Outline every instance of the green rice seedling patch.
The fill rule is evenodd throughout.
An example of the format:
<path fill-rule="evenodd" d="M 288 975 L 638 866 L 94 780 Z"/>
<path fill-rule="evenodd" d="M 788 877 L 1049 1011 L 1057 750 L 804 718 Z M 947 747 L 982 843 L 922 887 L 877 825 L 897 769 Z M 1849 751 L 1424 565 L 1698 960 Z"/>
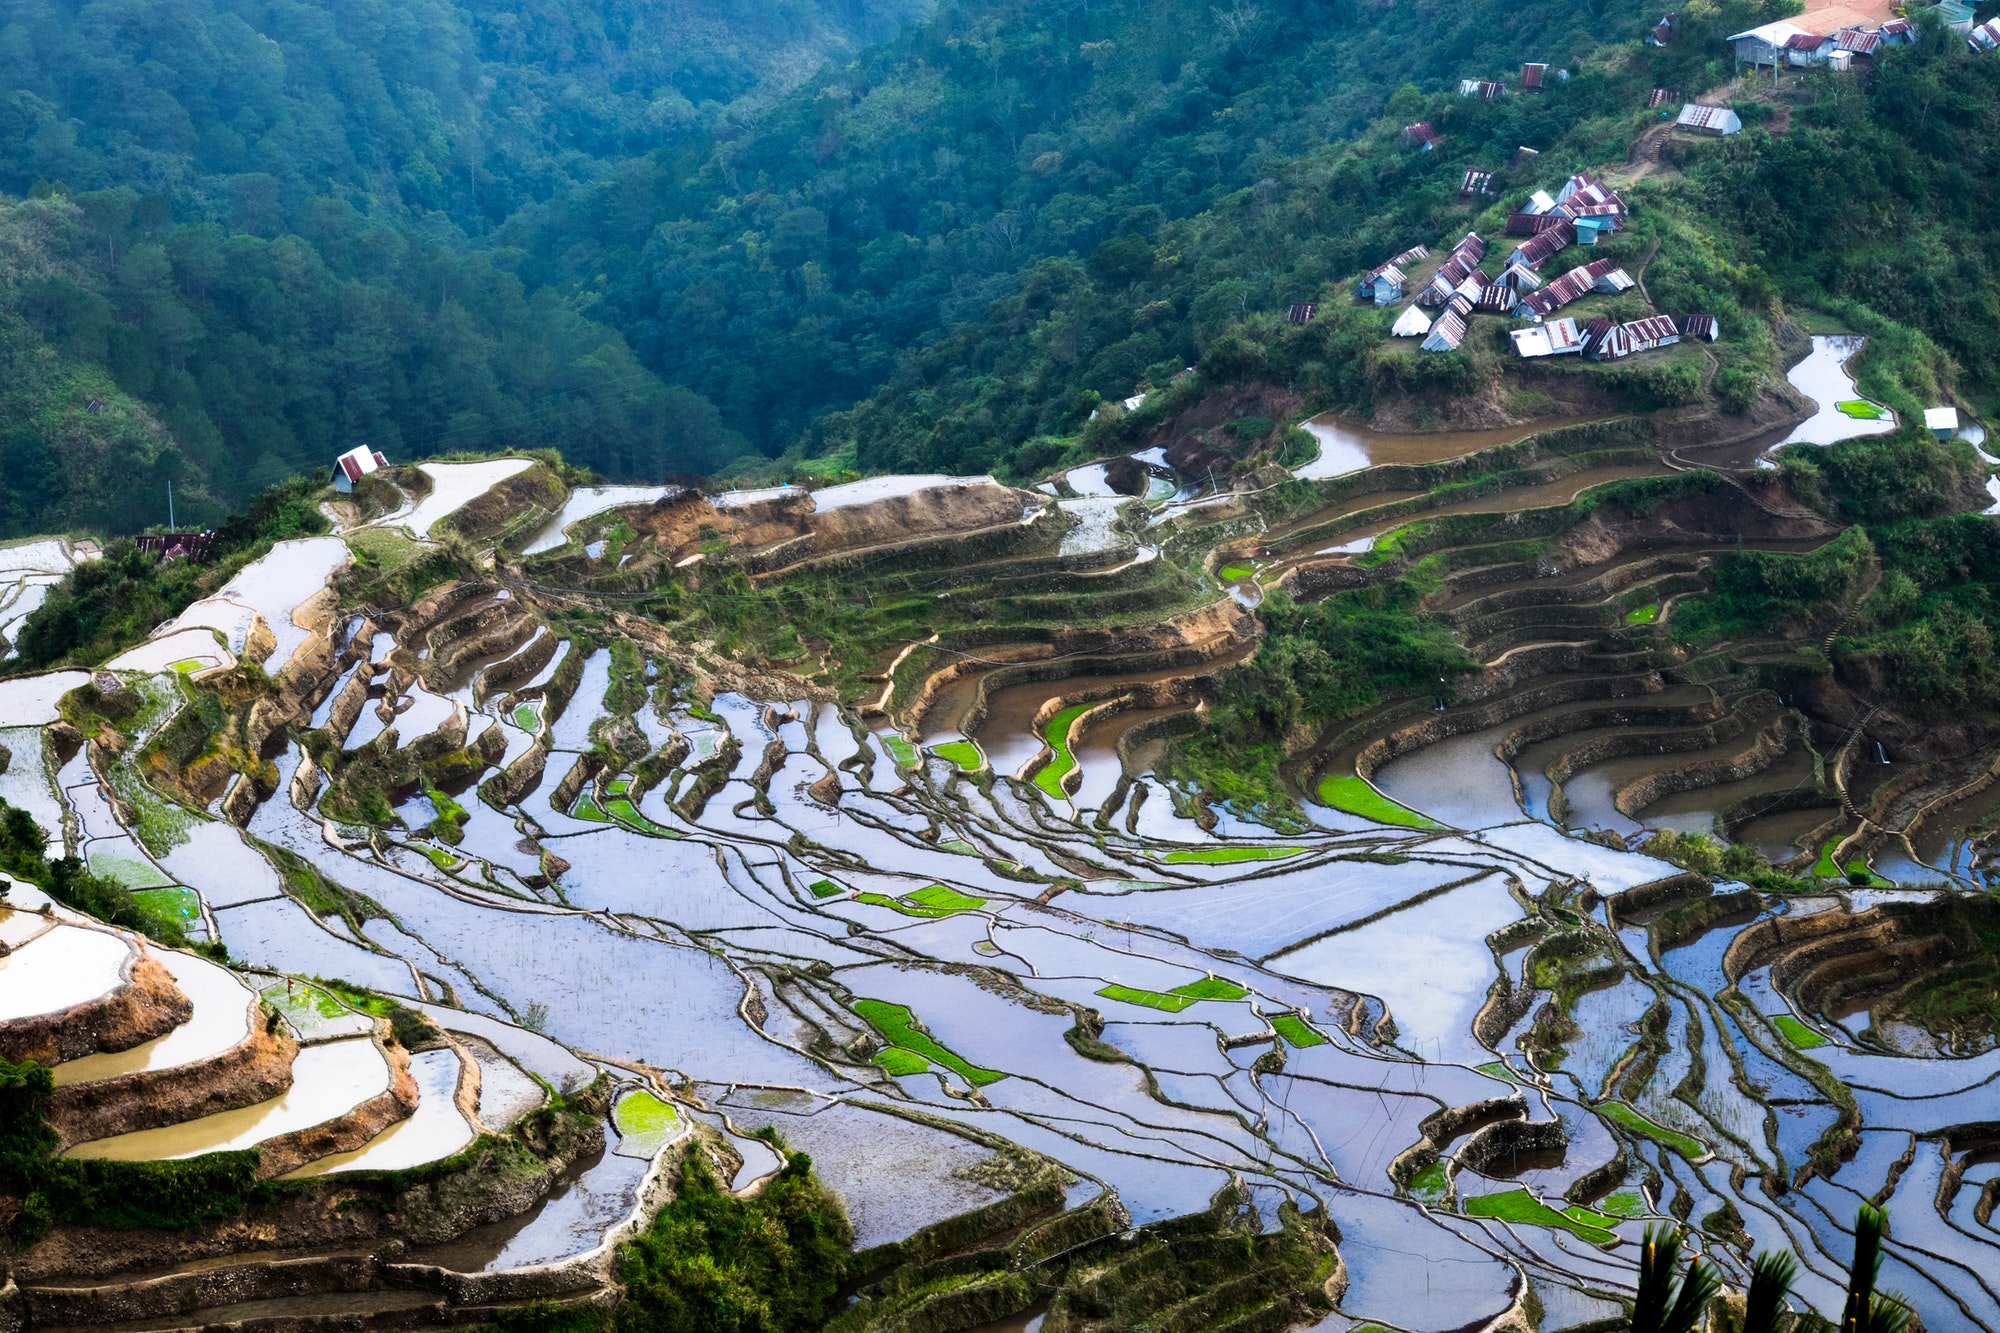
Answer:
<path fill-rule="evenodd" d="M 1625 623 L 1633 625 L 1637 625 L 1654 623 L 1657 619 L 1660 611 L 1660 604 L 1654 603 L 1632 609 L 1625 615 Z"/>
<path fill-rule="evenodd" d="M 1827 1045 L 1829 1039 L 1791 1014 L 1770 1015 L 1770 1020 L 1780 1033 L 1795 1047 L 1802 1050 L 1809 1050 Z"/>
<path fill-rule="evenodd" d="M 1643 1196 L 1633 1190 L 1619 1190 L 1607 1196 L 1599 1202 L 1599 1210 L 1611 1217 L 1626 1220 L 1642 1216 L 1646 1210 Z"/>
<path fill-rule="evenodd" d="M 131 894 L 134 902 L 153 914 L 184 922 L 196 920 L 200 914 L 200 897 L 191 889 L 179 885 L 138 891 Z"/>
<path fill-rule="evenodd" d="M 1206 978 L 1165 992 L 1148 990 L 1117 984 L 1108 985 L 1095 993 L 1099 996 L 1170 1013 L 1178 1013 L 1203 1000 L 1233 1001 L 1243 999 L 1249 993 L 1235 984 L 1219 978 Z"/>
<path fill-rule="evenodd" d="M 681 833 L 658 824 L 642 814 L 629 797 L 620 795 L 608 800 L 606 806 L 609 815 L 615 821 L 636 831 L 651 836 L 674 839 L 683 837 Z"/>
<path fill-rule="evenodd" d="M 631 779 L 628 775 L 609 779 L 605 784 L 605 791 L 608 796 L 620 796 L 625 795 L 630 791 Z"/>
<path fill-rule="evenodd" d="M 1433 1162 L 1410 1179 L 1407 1189 L 1412 1196 L 1426 1203 L 1432 1203 L 1442 1198 L 1448 1193 L 1449 1187 L 1446 1165 L 1441 1159 Z"/>
<path fill-rule="evenodd" d="M 1255 564 L 1249 565 L 1231 563 L 1222 567 L 1218 571 L 1218 578 L 1225 582 L 1234 582 L 1252 577 L 1256 572 Z"/>
<path fill-rule="evenodd" d="M 914 744 L 900 736 L 886 735 L 882 738 L 884 745 L 899 768 L 913 770 L 919 766 L 919 758 L 917 749 Z"/>
<path fill-rule="evenodd" d="M 134 891 L 171 887 L 173 882 L 150 862 L 135 857 L 104 853 L 89 855 L 88 862 L 91 873 Z"/>
<path fill-rule="evenodd" d="M 1095 705 L 1085 702 L 1063 709 L 1048 721 L 1044 729 L 1044 736 L 1053 751 L 1053 758 L 1035 774 L 1034 783 L 1053 799 L 1066 800 L 1068 796 L 1061 782 L 1076 766 L 1076 760 L 1070 747 L 1069 732 L 1075 720 Z"/>
<path fill-rule="evenodd" d="M 613 1110 L 613 1123 L 620 1133 L 626 1135 L 668 1132 L 679 1125 L 680 1118 L 673 1105 L 647 1090 L 639 1089 L 620 1097 Z"/>
<path fill-rule="evenodd" d="M 904 896 L 905 900 L 927 908 L 956 912 L 976 910 L 986 905 L 986 899 L 965 894 L 941 884 L 934 884 Z"/>
<path fill-rule="evenodd" d="M 598 804 L 593 794 L 586 790 L 578 798 L 569 812 L 571 817 L 594 822 L 610 822 L 610 817 Z"/>
<path fill-rule="evenodd" d="M 1845 877 L 1833 857 L 1833 852 L 1838 840 L 1831 840 L 1822 846 L 1811 872 L 1815 877 L 1836 879 Z"/>
<path fill-rule="evenodd" d="M 1894 888 L 1894 882 L 1874 872 L 1865 861 L 1857 858 L 1849 862 L 1842 877 L 1851 883 L 1861 882 L 1864 876 L 1866 881 L 1862 886 L 1873 888 Z"/>
<path fill-rule="evenodd" d="M 183 675 L 192 673 L 203 668 L 207 663 L 200 659 L 194 658 L 189 658 L 177 661 L 171 664 L 170 669 Z"/>
<path fill-rule="evenodd" d="M 1280 1014 L 1271 1019 L 1272 1028 L 1290 1045 L 1296 1048 L 1304 1048 L 1326 1043 L 1327 1039 L 1298 1017 L 1290 1014 Z"/>
<path fill-rule="evenodd" d="M 874 892 L 865 892 L 858 895 L 857 901 L 887 908 L 907 916 L 927 918 L 941 918 L 984 907 L 987 900 L 959 893 L 942 885 L 932 885 L 905 896 L 896 897 Z"/>
<path fill-rule="evenodd" d="M 1177 849 L 1166 854 L 1163 860 L 1169 864 L 1191 863 L 1220 865 L 1281 859 L 1299 854 L 1306 849 L 1299 847 L 1249 846 L 1215 846 Z"/>
<path fill-rule="evenodd" d="M 974 856 L 980 856 L 980 851 L 976 846 L 963 839 L 947 839 L 941 841 L 937 844 L 940 849 L 959 855 Z"/>
<path fill-rule="evenodd" d="M 916 1027 L 916 1019 L 907 1007 L 891 1002 L 873 999 L 859 999 L 854 1002 L 854 1011 L 878 1031 L 890 1044 L 951 1070 L 974 1087 L 996 1082 L 1006 1077 L 1003 1072 L 975 1067 Z"/>
<path fill-rule="evenodd" d="M 841 885 L 827 879 L 821 879 L 811 883 L 808 887 L 815 898 L 824 899 L 839 896 L 845 892 Z"/>
<path fill-rule="evenodd" d="M 1499 1080 L 1515 1083 L 1520 1081 L 1510 1068 L 1503 1061 L 1493 1061 L 1477 1066 L 1477 1071 Z"/>
<path fill-rule="evenodd" d="M 1879 405 L 1864 399 L 1838 401 L 1836 405 L 1837 410 L 1851 418 L 1863 420 L 1882 420 L 1888 415 L 1887 410 Z"/>
<path fill-rule="evenodd" d="M 932 752 L 954 763 L 964 772 L 977 772 L 984 767 L 985 761 L 983 754 L 975 742 L 968 740 L 960 740 L 932 746 Z"/>
<path fill-rule="evenodd" d="M 1700 1140 L 1657 1124 L 1630 1106 L 1618 1101 L 1608 1101 L 1600 1104 L 1597 1109 L 1608 1119 L 1627 1131 L 1665 1146 L 1692 1162 L 1698 1162 L 1710 1157 L 1709 1149 Z"/>
<path fill-rule="evenodd" d="M 538 733 L 540 729 L 539 711 L 534 704 L 523 703 L 516 706 L 512 713 L 512 720 L 519 729 L 532 733 Z"/>
<path fill-rule="evenodd" d="M 1330 775 L 1321 781 L 1317 790 L 1319 800 L 1322 805 L 1381 823 L 1421 829 L 1437 829 L 1443 826 L 1428 817 L 1388 799 L 1365 780 L 1355 775 Z"/>
<path fill-rule="evenodd" d="M 1617 1239 L 1609 1228 L 1616 1220 L 1587 1209 L 1573 1207 L 1559 1211 L 1543 1203 L 1523 1188 L 1497 1194 L 1473 1197 L 1464 1201 L 1463 1208 L 1467 1215 L 1490 1218 L 1512 1224 L 1534 1225 L 1567 1231 L 1590 1243 L 1603 1244 Z"/>
<path fill-rule="evenodd" d="M 873 1058 L 873 1063 L 882 1068 L 893 1077 L 900 1077 L 928 1072 L 930 1065 L 922 1056 L 898 1047 L 891 1046 L 879 1051 Z"/>
<path fill-rule="evenodd" d="M 405 844 L 420 852 L 435 865 L 442 870 L 449 872 L 464 864 L 464 860 L 449 853 L 442 848 L 426 843 Z"/>

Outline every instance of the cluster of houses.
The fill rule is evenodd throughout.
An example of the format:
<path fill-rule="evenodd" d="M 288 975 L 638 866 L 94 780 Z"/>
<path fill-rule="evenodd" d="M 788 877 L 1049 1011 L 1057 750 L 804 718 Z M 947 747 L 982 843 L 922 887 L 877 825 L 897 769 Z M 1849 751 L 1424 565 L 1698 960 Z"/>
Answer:
<path fill-rule="evenodd" d="M 1618 230 L 1629 209 L 1618 192 L 1588 171 L 1571 176 L 1554 196 L 1538 190 L 1507 219 L 1506 234 L 1519 239 L 1497 278 L 1480 268 L 1490 249 L 1485 239 L 1471 231 L 1458 241 L 1392 327 L 1393 336 L 1421 338 L 1425 351 L 1454 351 L 1462 344 L 1471 314 L 1482 312 L 1517 316 L 1538 326 L 1512 334 L 1519 355 L 1528 358 L 1576 351 L 1600 359 L 1615 359 L 1692 336 L 1713 340 L 1720 333 L 1713 316 L 1654 317 L 1626 323 L 1595 319 L 1581 331 L 1570 318 L 1548 324 L 1549 317 L 1587 293 L 1615 294 L 1635 287 L 1634 279 L 1611 258 L 1592 261 L 1545 280 L 1539 270 L 1571 244 L 1595 245 L 1601 237 Z M 1405 251 L 1362 276 L 1353 289 L 1356 297 L 1384 308 L 1407 297 L 1413 267 L 1431 255 L 1421 244 Z"/>

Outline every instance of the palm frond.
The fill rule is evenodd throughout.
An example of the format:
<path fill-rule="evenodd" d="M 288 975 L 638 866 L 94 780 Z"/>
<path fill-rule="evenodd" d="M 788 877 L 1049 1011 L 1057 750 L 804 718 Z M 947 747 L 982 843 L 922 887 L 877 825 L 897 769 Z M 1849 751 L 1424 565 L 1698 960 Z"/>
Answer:
<path fill-rule="evenodd" d="M 1753 1265 L 1751 1279 L 1747 1292 L 1744 1319 L 1740 1333 L 1778 1333 L 1785 1308 L 1785 1301 L 1796 1279 L 1799 1266 L 1796 1256 L 1789 1251 L 1767 1250 L 1758 1255 Z"/>

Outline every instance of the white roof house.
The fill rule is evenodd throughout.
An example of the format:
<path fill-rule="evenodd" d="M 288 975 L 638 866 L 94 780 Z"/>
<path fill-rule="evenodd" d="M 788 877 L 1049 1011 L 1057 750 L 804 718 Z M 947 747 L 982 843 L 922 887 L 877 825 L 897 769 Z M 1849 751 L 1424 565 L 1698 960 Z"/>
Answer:
<path fill-rule="evenodd" d="M 1431 331 L 1432 321 L 1418 306 L 1412 305 L 1399 316 L 1392 328 L 1392 335 L 1400 337 L 1419 337 L 1427 335 Z"/>
<path fill-rule="evenodd" d="M 1957 431 L 1959 424 L 1957 408 L 1947 405 L 1926 409 L 1924 414 L 1925 425 L 1938 439 L 1948 439 Z"/>
<path fill-rule="evenodd" d="M 1742 123 L 1738 114 L 1728 108 L 1688 102 L 1682 109 L 1676 123 L 1680 127 L 1720 136 L 1730 135 L 1741 131 Z"/>
<path fill-rule="evenodd" d="M 1574 318 L 1566 317 L 1509 333 L 1519 354 L 1523 359 L 1578 352 L 1582 349 L 1582 339 Z"/>
<path fill-rule="evenodd" d="M 1737 59 L 1756 65 L 1778 65 L 1784 58 L 1784 52 L 1792 37 L 1809 35 L 1805 29 L 1791 22 L 1780 20 L 1732 35 L 1727 40 L 1732 44 Z"/>
<path fill-rule="evenodd" d="M 332 468 L 332 482 L 337 492 L 348 494 L 363 477 L 389 465 L 386 457 L 364 445 L 350 450 L 337 457 Z"/>
<path fill-rule="evenodd" d="M 1556 201 L 1544 190 L 1537 190 L 1529 198 L 1520 211 L 1527 214 L 1538 215 L 1548 213 L 1556 207 Z"/>

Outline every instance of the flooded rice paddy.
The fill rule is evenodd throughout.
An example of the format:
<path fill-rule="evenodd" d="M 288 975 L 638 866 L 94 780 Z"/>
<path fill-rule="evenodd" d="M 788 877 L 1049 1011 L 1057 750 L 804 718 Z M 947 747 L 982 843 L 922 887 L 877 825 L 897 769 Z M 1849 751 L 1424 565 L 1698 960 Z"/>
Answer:
<path fill-rule="evenodd" d="M 1816 404 L 1815 414 L 1792 431 L 1781 443 L 1833 444 L 1846 439 L 1892 432 L 1897 424 L 1893 411 L 1860 397 L 1849 364 L 1862 353 L 1867 338 L 1855 335 L 1813 335 L 1811 352 L 1787 372 L 1787 380 Z"/>
<path fill-rule="evenodd" d="M 297 742 L 273 745 L 275 784 L 242 829 L 203 819 L 165 848 L 141 846 L 78 758 L 55 779 L 30 761 L 0 775 L 0 793 L 75 831 L 93 861 L 121 855 L 192 891 L 233 959 L 268 970 L 342 980 L 404 998 L 455 1040 L 412 1057 L 418 1113 L 314 1172 L 404 1167 L 446 1156 L 474 1133 L 457 1099 L 467 1059 L 478 1067 L 478 1120 L 497 1128 L 609 1071 L 623 1086 L 609 1141 L 531 1212 L 412 1256 L 470 1270 L 546 1263 L 590 1252 L 631 1210 L 654 1153 L 701 1122 L 738 1150 L 740 1187 L 778 1167 L 756 1132 L 773 1127 L 845 1197 L 860 1245 L 882 1244 L 1001 1196 L 996 1144 L 1053 1158 L 1073 1176 L 1072 1204 L 1110 1191 L 1139 1226 L 1199 1211 L 1233 1177 L 1270 1217 L 1282 1199 L 1334 1222 L 1349 1278 L 1341 1316 L 1405 1333 L 1450 1333 L 1499 1319 L 1533 1293 L 1553 1328 L 1602 1318 L 1632 1286 L 1635 1243 L 1648 1220 L 1734 1214 L 1745 1236 L 1800 1252 L 1805 1296 L 1829 1307 L 1859 1199 L 1885 1193 L 1897 1218 L 1884 1280 L 1912 1297 L 1930 1327 L 2000 1331 L 2000 1299 L 1984 1285 L 1996 1238 L 1976 1212 L 1999 1172 L 1948 1131 L 1989 1121 L 2000 1052 L 1955 1059 L 1899 1055 L 1873 1038 L 1868 1013 L 1795 1013 L 1767 962 L 1747 969 L 1724 955 L 1753 917 L 1863 907 L 1906 889 L 1832 891 L 1670 938 L 1621 905 L 1680 874 L 1642 841 L 1659 828 L 1704 829 L 1739 807 L 1744 839 L 1789 855 L 1830 813 L 1793 807 L 1797 754 L 1743 779 L 1640 802 L 1630 795 L 1659 755 L 1562 761 L 1615 726 L 1507 742 L 1517 722 L 1455 735 L 1371 767 L 1375 793 L 1414 817 L 1395 825 L 1323 806 L 1281 835 L 1244 808 L 1208 807 L 1146 763 L 1145 732 L 1197 704 L 1169 689 L 1190 667 L 1091 675 L 1082 661 L 1038 681 L 1001 647 L 938 692 L 908 733 L 806 700 L 679 697 L 655 683 L 615 722 L 612 653 L 567 644 L 531 682 L 533 699 L 408 687 L 362 711 L 347 748 L 394 729 L 402 747 L 458 727 L 504 727 L 510 757 L 541 741 L 544 777 L 503 808 L 461 791 L 468 819 L 449 848 L 421 835 L 443 798 L 396 792 L 404 826 L 344 828 L 320 809 Z M 324 1123 L 388 1087 L 388 1065 L 346 1012 L 318 1024 L 314 999 L 265 989 L 306 1039 L 289 1091 L 257 1106 L 77 1146 L 79 1156 L 185 1157 Z M 67 923 L 33 935 L 17 909 L 18 949 L 0 962 L 0 1017 L 94 997 L 116 985 L 123 943 Z M 176 953 L 162 958 L 204 1018 L 133 1050 L 75 1061 L 69 1081 L 188 1063 L 242 1040 L 249 993 L 222 969 Z M 1322 423 L 1320 472 L 1453 456 L 1524 433 L 1378 438 Z M 295 542 L 300 582 L 248 581 L 230 606 L 263 617 L 288 654 L 310 634 L 293 617 L 334 566 Z M 1072 472 L 1064 555 L 1132 545 L 1101 475 Z M 74 673 L 0 685 L 1 739 L 23 757 Z M 1976 797 L 1930 823 L 1915 848 L 1923 862 L 1956 864 L 2000 797 Z M 1599 468 L 1430 513 L 1561 504 L 1589 486 L 1656 469 Z M 398 519 L 420 532 L 502 475 L 440 472 L 432 496 Z M 1854 1090 L 1859 1150 L 1823 1172 L 1801 1173 L 1840 1118 L 1826 1079 Z M 817 491 L 820 509 L 986 479 L 906 478 Z M 344 911 L 302 901 L 270 859 L 283 852 L 343 892 Z M 552 533 L 626 500 L 609 491 L 571 500 Z M 1739 1282 L 1746 1255 L 1717 1233 L 1701 1244 Z M 1038 785 L 1040 763 L 1059 748 L 1073 772 Z M 1340 534 L 1348 551 L 1395 525 Z M 609 723 L 640 740 L 612 756 Z"/>

